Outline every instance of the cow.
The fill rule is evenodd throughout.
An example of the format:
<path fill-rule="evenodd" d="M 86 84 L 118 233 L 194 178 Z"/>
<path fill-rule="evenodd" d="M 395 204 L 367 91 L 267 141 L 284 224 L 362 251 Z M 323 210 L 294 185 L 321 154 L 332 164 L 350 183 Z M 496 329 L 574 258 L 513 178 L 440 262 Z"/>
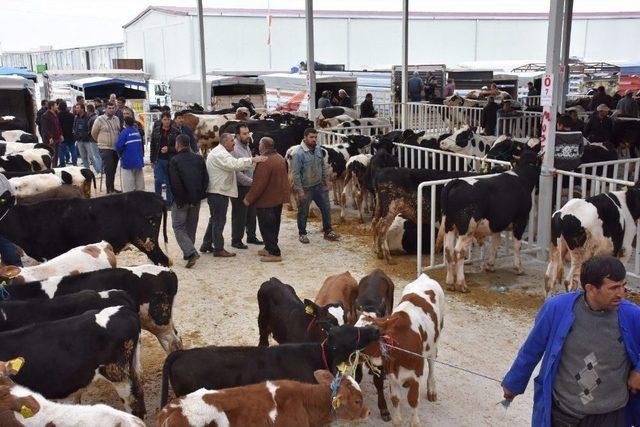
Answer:
<path fill-rule="evenodd" d="M 223 347 L 213 346 L 176 351 L 170 354 L 164 362 L 162 383 L 161 406 L 166 405 L 168 396 L 168 386 L 170 382 L 176 396 L 185 395 L 201 388 L 220 389 L 259 383 L 264 381 L 286 379 L 312 383 L 314 379 L 314 370 L 325 369 L 335 373 L 338 365 L 348 361 L 349 357 L 354 351 L 363 349 L 372 342 L 376 342 L 380 337 L 378 330 L 372 327 L 357 328 L 350 325 L 343 325 L 329 329 L 326 340 L 321 343 L 306 343 L 284 344 L 268 347 Z"/>
<path fill-rule="evenodd" d="M 370 127 L 387 128 L 385 129 L 391 128 L 391 124 L 388 118 L 360 118 L 342 122 L 333 127 L 341 129 L 350 129 L 356 127 Z M 329 121 L 333 119 L 325 119 Z M 343 117 L 342 115 L 337 117 Z"/>
<path fill-rule="evenodd" d="M 278 153 L 284 156 L 287 151 L 291 146 L 298 145 L 302 139 L 304 131 L 307 127 L 312 127 L 312 123 L 305 118 L 301 117 L 297 117 L 284 126 L 278 122 L 270 119 L 264 120 L 233 121 L 229 122 L 221 127 L 220 132 L 235 133 L 238 125 L 243 124 L 247 125 L 251 133 L 251 141 L 249 145 L 254 155 L 258 155 L 258 145 L 261 138 L 265 137 L 269 137 L 273 139 L 275 143 L 275 148 Z"/>
<path fill-rule="evenodd" d="M 451 152 L 482 158 L 488 154 L 493 144 L 498 139 L 494 136 L 486 136 L 476 133 L 476 129 L 467 125 L 453 132 L 453 134 L 440 141 L 440 148 Z"/>
<path fill-rule="evenodd" d="M 132 309 L 136 309 L 133 299 L 124 291 L 114 290 L 98 292 L 89 290 L 50 299 L 10 300 L 0 301 L 0 332 L 16 329 L 32 324 L 57 320 L 79 315 L 91 310 L 101 310 L 105 308 L 119 305 L 128 307 Z"/>
<path fill-rule="evenodd" d="M 417 223 L 406 219 L 399 215 L 394 220 L 387 233 L 387 243 L 391 255 L 395 255 L 416 254 L 418 245 L 417 240 Z M 422 226 L 422 248 L 423 254 L 429 252 L 430 244 L 430 226 Z"/>
<path fill-rule="evenodd" d="M 22 386 L 16 384 L 8 377 L 16 374 L 25 362 L 23 357 L 6 362 L 0 362 L 0 425 L 8 427 L 13 426 L 49 426 L 90 425 L 132 427 L 145 427 L 144 422 L 137 417 L 115 409 L 103 404 L 91 405 L 71 405 L 59 403 L 48 400 L 42 395 Z M 20 366 L 17 370 L 12 365 Z"/>
<path fill-rule="evenodd" d="M 30 133 L 25 132 L 21 130 L 9 130 L 0 132 L 0 141 L 12 142 L 32 144 L 38 143 L 38 140 L 37 136 Z"/>
<path fill-rule="evenodd" d="M 317 117 L 316 122 L 319 127 L 324 129 L 329 128 L 337 128 L 341 126 L 339 125 L 346 122 L 350 122 L 354 119 L 351 116 L 344 114 L 329 118 L 323 118 Z"/>
<path fill-rule="evenodd" d="M 178 281 L 176 274 L 167 268 L 153 265 L 141 265 L 143 266 L 108 269 L 68 276 L 56 276 L 40 281 L 16 285 L 4 286 L 11 300 L 18 300 L 56 298 L 63 295 L 67 295 L 87 290 L 102 292 L 114 289 L 126 291 L 133 299 L 138 311 L 142 328 L 155 335 L 165 351 L 169 352 L 182 348 L 182 342 L 174 326 L 172 317 L 173 303 L 177 293 Z"/>
<path fill-rule="evenodd" d="M 563 281 L 565 256 L 569 253 L 571 262 L 568 278 L 563 284 L 568 291 L 577 289 L 580 282 L 580 272 L 582 264 L 593 256 L 616 256 L 626 263 L 634 253 L 633 242 L 636 235 L 636 222 L 640 217 L 640 188 L 637 184 L 626 190 L 599 194 L 585 199 L 576 198 L 569 201 L 552 215 L 551 240 L 548 266 L 544 276 L 545 294 L 548 298 L 557 285 Z"/>
<path fill-rule="evenodd" d="M 0 170 L 5 171 L 18 171 L 37 171 L 46 170 L 51 168 L 51 155 L 49 150 L 42 148 L 35 148 L 30 150 L 26 150 L 22 152 L 10 155 L 0 156 Z"/>
<path fill-rule="evenodd" d="M 636 158 L 640 156 L 639 149 L 640 151 L 640 119 L 636 118 L 617 117 L 613 122 L 612 142 L 619 150 L 628 149 L 631 157 Z"/>
<path fill-rule="evenodd" d="M 85 195 L 81 189 L 72 185 L 63 184 L 63 185 L 50 189 L 46 190 L 34 195 L 21 197 L 16 200 L 18 204 L 32 204 L 51 199 L 62 199 L 85 198 Z"/>
<path fill-rule="evenodd" d="M 269 346 L 269 336 L 273 335 L 274 340 L 280 344 L 285 343 L 318 342 L 326 337 L 325 331 L 334 326 L 344 325 L 345 312 L 343 306 L 337 302 L 319 306 L 307 299 L 301 301 L 292 286 L 283 283 L 276 278 L 271 278 L 260 286 L 257 295 L 259 310 L 258 318 L 259 336 L 259 346 Z"/>
<path fill-rule="evenodd" d="M 441 193 L 442 221 L 439 233 L 439 240 L 444 238 L 445 262 L 447 267 L 446 284 L 448 289 L 463 292 L 468 292 L 464 276 L 464 264 L 466 251 L 475 238 L 480 244 L 488 235 L 492 236 L 488 260 L 485 265 L 485 270 L 494 272 L 496 255 L 500 242 L 500 233 L 511 226 L 514 240 L 514 266 L 516 274 L 523 274 L 520 256 L 521 240 L 528 222 L 532 205 L 531 194 L 538 181 L 540 172 L 539 161 L 535 153 L 530 150 L 522 153 L 518 166 L 514 169 L 485 179 L 466 178 L 453 180 L 446 184 Z"/>
<path fill-rule="evenodd" d="M 329 107 L 316 110 L 315 116 L 319 119 L 329 119 L 344 115 L 348 116 L 352 119 L 358 119 L 358 114 L 356 110 L 351 108 L 334 106 L 335 107 Z"/>
<path fill-rule="evenodd" d="M 72 275 L 87 272 L 108 268 L 116 268 L 116 257 L 110 244 L 106 241 L 102 241 L 97 243 L 76 247 L 48 261 L 41 264 L 29 267 L 5 266 L 0 267 L 0 278 L 6 282 L 13 284 L 20 284 L 33 281 L 44 280 L 54 276 Z"/>
<path fill-rule="evenodd" d="M 205 427 L 210 425 L 236 427 L 249 427 L 263 425 L 288 426 L 323 426 L 332 424 L 336 419 L 351 422 L 367 419 L 370 411 L 364 403 L 362 393 L 358 384 L 349 375 L 342 375 L 336 378 L 327 370 L 319 370 L 313 373 L 319 384 L 306 384 L 289 380 L 269 381 L 258 384 L 215 391 L 200 389 L 183 397 L 176 399 L 162 409 L 157 418 L 157 424 L 166 427 Z"/>
<path fill-rule="evenodd" d="M 165 244 L 167 242 L 166 225 L 167 211 L 166 202 L 159 196 L 151 192 L 136 191 L 90 199 L 47 200 L 34 204 L 18 205 L 11 209 L 0 223 L 0 234 L 22 248 L 30 256 L 39 261 L 53 258 L 75 247 L 103 240 L 109 242 L 117 254 L 129 242 L 147 255 L 152 262 L 167 266 L 171 262 L 158 245 L 158 238 L 161 222 L 164 222 L 163 232 Z"/>
<path fill-rule="evenodd" d="M 360 222 L 364 223 L 363 211 L 370 212 L 371 209 L 370 194 L 365 184 L 365 177 L 366 171 L 372 157 L 372 154 L 359 154 L 349 158 L 346 164 L 346 177 L 344 183 L 344 187 L 341 196 L 341 209 L 340 218 L 344 221 L 346 217 L 346 210 L 347 190 L 349 188 L 356 208 L 359 212 Z"/>
<path fill-rule="evenodd" d="M 0 145 L 0 156 L 2 156 L 20 153 L 24 151 L 36 148 L 36 146 L 41 144 L 30 143 L 8 142 L 2 142 Z"/>
<path fill-rule="evenodd" d="M 437 400 L 436 382 L 434 370 L 438 349 L 438 343 L 444 324 L 445 302 L 444 293 L 440 285 L 425 274 L 421 274 L 417 280 L 405 286 L 400 302 L 391 315 L 383 318 L 363 317 L 363 324 L 369 324 L 377 327 L 382 335 L 382 340 L 389 344 L 387 357 L 383 357 L 380 346 L 370 345 L 364 353 L 376 358 L 383 358 L 385 372 L 389 378 L 393 411 L 392 422 L 395 427 L 403 424 L 400 409 L 400 388 L 407 388 L 407 400 L 412 412 L 409 426 L 414 427 L 422 426 L 418 413 L 420 398 L 420 387 L 428 364 L 428 373 L 426 385 L 426 400 L 433 402 Z"/>
<path fill-rule="evenodd" d="M 208 152 L 218 144 L 220 133 L 220 127 L 230 120 L 235 120 L 235 114 L 230 114 L 214 115 L 185 113 L 183 116 L 185 125 L 191 129 L 197 142 L 199 148 L 202 155 L 206 156 Z"/>
<path fill-rule="evenodd" d="M 358 294 L 358 283 L 348 271 L 342 273 L 330 276 L 326 278 L 315 299 L 316 306 L 326 306 L 334 304 L 343 307 L 344 311 L 344 316 L 343 323 L 354 324 L 356 320 L 355 301 Z"/>
<path fill-rule="evenodd" d="M 16 199 L 24 198 L 23 197 L 36 195 L 42 192 L 65 185 L 71 185 L 71 180 L 69 179 L 65 182 L 62 178 L 54 174 L 36 174 L 32 175 L 27 175 L 20 177 L 9 178 L 9 180 L 15 192 Z"/>
<path fill-rule="evenodd" d="M 4 175 L 7 179 L 32 175 L 53 174 L 53 170 L 49 169 L 48 170 L 40 171 L 1 171 L 0 169 L 0 174 Z"/>
<path fill-rule="evenodd" d="M 91 186 L 93 183 L 93 188 L 96 189 L 96 178 L 94 173 L 91 169 L 77 166 L 67 166 L 60 168 L 54 168 L 54 173 L 62 178 L 65 183 L 69 183 L 82 189 L 86 198 L 91 198 Z"/>
<path fill-rule="evenodd" d="M 417 194 L 419 183 L 474 175 L 470 172 L 454 171 L 421 170 L 402 168 L 386 168 L 379 171 L 376 178 L 376 207 L 372 226 L 374 237 L 374 250 L 380 259 L 385 259 L 389 264 L 393 263 L 386 238 L 388 231 L 396 216 L 402 214 L 405 218 L 417 223 L 417 209 L 423 209 L 423 218 L 430 218 L 431 209 L 435 209 L 436 219 L 439 219 L 439 195 L 442 190 L 442 186 L 436 186 L 436 206 L 431 206 L 431 198 L 427 194 L 423 199 L 422 207 L 417 207 Z"/>
<path fill-rule="evenodd" d="M 375 190 L 378 172 L 386 168 L 391 168 L 398 167 L 399 165 L 397 157 L 392 154 L 392 148 L 394 145 L 392 142 L 390 147 L 384 143 L 381 147 L 376 149 L 367 166 L 364 176 L 364 185 L 369 193 L 375 196 Z M 372 146 L 376 145 L 374 142 Z"/>
<path fill-rule="evenodd" d="M 141 383 L 140 348 L 140 322 L 136 313 L 123 306 L 115 306 L 99 310 L 92 310 L 80 315 L 55 321 L 40 323 L 0 333 L 0 360 L 8 360 L 22 356 L 28 362 L 14 377 L 16 383 L 29 388 L 49 399 L 80 399 L 82 390 L 96 380 L 102 378 L 110 382 L 122 400 L 126 410 L 142 418 L 145 413 L 144 394 Z"/>

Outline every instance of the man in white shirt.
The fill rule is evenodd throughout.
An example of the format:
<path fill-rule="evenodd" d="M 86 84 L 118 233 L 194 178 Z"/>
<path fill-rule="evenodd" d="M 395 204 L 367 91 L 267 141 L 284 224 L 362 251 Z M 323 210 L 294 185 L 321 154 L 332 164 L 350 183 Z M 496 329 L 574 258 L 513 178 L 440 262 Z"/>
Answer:
<path fill-rule="evenodd" d="M 207 200 L 210 208 L 211 220 L 211 236 L 205 236 L 203 247 L 210 238 L 213 246 L 213 256 L 218 257 L 234 257 L 235 253 L 227 252 L 224 248 L 223 232 L 226 222 L 226 216 L 230 197 L 238 197 L 238 192 L 236 172 L 250 168 L 252 164 L 264 162 L 268 157 L 263 156 L 240 158 L 234 158 L 231 154 L 234 148 L 234 138 L 232 134 L 225 133 L 220 136 L 220 143 L 208 154 L 206 162 L 207 172 L 209 176 L 209 182 L 207 190 Z"/>

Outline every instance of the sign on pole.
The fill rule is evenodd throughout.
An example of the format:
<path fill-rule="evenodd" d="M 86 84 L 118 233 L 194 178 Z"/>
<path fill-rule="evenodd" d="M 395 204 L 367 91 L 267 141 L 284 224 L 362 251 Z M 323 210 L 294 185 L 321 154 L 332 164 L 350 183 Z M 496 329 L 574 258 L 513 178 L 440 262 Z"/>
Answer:
<path fill-rule="evenodd" d="M 542 80 L 542 85 L 540 102 L 541 106 L 552 106 L 553 90 L 553 86 L 552 88 L 553 80 L 553 75 L 549 74 L 545 74 Z"/>

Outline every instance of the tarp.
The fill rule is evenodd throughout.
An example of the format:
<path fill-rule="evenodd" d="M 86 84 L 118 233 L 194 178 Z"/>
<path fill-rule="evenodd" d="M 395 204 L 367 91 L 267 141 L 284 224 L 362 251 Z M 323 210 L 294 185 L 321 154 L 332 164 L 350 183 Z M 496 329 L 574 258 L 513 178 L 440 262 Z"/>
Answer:
<path fill-rule="evenodd" d="M 266 87 L 270 88 L 293 91 L 307 91 L 307 85 L 306 74 L 297 74 L 275 73 L 273 74 L 267 74 L 258 76 L 260 79 L 264 80 Z M 316 75 L 316 83 L 351 83 L 355 85 L 357 81 L 356 77 L 323 75 Z"/>
<path fill-rule="evenodd" d="M 33 91 L 35 86 L 33 81 L 19 76 L 11 75 L 0 75 L 0 90 L 6 90 L 4 89 L 15 90 L 29 89 Z"/>
<path fill-rule="evenodd" d="M 620 68 L 620 74 L 623 76 L 640 75 L 640 63 L 632 63 L 634 64 L 629 64 L 621 65 Z"/>
<path fill-rule="evenodd" d="M 188 103 L 201 103 L 200 75 L 188 75 L 186 76 L 177 77 L 169 81 L 171 92 L 171 96 L 173 101 Z M 207 89 L 207 99 L 211 99 L 213 87 L 214 93 L 216 87 L 232 86 L 237 85 L 254 87 L 264 94 L 265 83 L 261 78 L 248 77 L 230 76 L 206 75 Z M 249 90 L 247 94 L 253 93 Z"/>
<path fill-rule="evenodd" d="M 107 85 L 110 84 L 119 84 L 135 86 L 139 88 L 146 88 L 146 83 L 139 81 L 123 79 L 119 78 L 97 77 L 86 77 L 88 78 L 79 79 L 71 81 L 70 84 L 71 86 L 75 86 L 79 88 L 87 88 Z"/>
<path fill-rule="evenodd" d="M 38 76 L 34 73 L 24 69 L 13 67 L 0 67 L 0 76 L 7 76 L 14 75 L 29 79 L 35 82 Z"/>

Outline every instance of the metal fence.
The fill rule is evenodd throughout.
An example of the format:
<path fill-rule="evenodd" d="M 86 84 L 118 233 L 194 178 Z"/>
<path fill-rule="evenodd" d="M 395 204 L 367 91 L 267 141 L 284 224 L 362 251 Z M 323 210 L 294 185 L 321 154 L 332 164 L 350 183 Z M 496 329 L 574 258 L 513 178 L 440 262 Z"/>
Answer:
<path fill-rule="evenodd" d="M 523 138 L 538 137 L 540 128 L 542 121 L 542 113 L 538 112 L 528 112 L 519 112 L 519 116 L 509 117 L 498 117 L 496 125 L 496 136 L 508 134 L 515 138 Z"/>
<path fill-rule="evenodd" d="M 331 128 L 318 130 L 318 143 L 322 145 L 330 145 L 342 142 L 342 138 L 349 135 L 356 134 L 367 136 L 371 136 L 388 133 L 394 128 L 391 124 L 387 126 L 363 126 L 344 128 Z"/>
<path fill-rule="evenodd" d="M 485 159 L 474 156 L 409 145 L 399 143 L 395 143 L 397 150 L 397 154 L 400 167 L 417 169 L 426 168 L 448 171 L 480 171 L 485 163 L 494 166 L 501 166 L 511 170 L 512 166 L 510 162 L 492 159 Z"/>

